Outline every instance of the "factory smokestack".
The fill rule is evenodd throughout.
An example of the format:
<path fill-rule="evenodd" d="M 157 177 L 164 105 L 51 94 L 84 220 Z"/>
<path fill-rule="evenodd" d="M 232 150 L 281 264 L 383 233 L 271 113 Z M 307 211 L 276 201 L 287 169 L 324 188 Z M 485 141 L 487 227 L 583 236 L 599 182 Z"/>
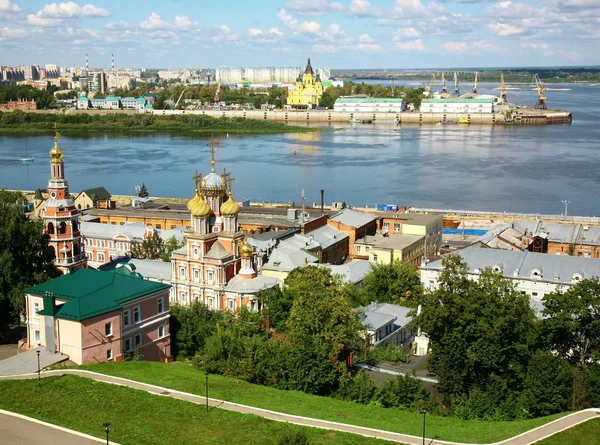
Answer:
<path fill-rule="evenodd" d="M 87 52 L 85 55 L 85 62 L 86 72 L 89 69 L 88 56 Z"/>
<path fill-rule="evenodd" d="M 321 213 L 323 216 L 324 212 L 324 190 L 322 189 L 320 190 L 321 196 Z"/>
<path fill-rule="evenodd" d="M 112 69 L 114 70 L 115 67 L 114 62 L 114 54 L 111 54 L 111 61 Z"/>

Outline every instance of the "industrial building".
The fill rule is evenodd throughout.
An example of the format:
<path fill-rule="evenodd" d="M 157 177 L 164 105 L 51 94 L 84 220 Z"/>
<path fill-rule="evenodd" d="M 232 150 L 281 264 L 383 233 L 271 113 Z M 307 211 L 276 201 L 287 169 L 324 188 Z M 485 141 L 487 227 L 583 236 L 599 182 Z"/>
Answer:
<path fill-rule="evenodd" d="M 427 113 L 488 113 L 494 113 L 500 110 L 499 98 L 494 96 L 477 96 L 473 97 L 443 98 L 437 98 L 423 99 L 421 103 L 420 111 Z"/>
<path fill-rule="evenodd" d="M 349 97 L 339 97 L 334 104 L 334 112 L 348 112 L 383 113 L 387 112 L 392 113 L 398 113 L 404 111 L 404 100 L 400 98 L 371 98 Z"/>

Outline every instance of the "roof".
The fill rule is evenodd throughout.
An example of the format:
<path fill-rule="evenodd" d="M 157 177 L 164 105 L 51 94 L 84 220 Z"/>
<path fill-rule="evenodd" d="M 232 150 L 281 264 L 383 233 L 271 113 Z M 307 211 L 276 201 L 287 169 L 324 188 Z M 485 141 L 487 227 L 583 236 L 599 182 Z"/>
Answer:
<path fill-rule="evenodd" d="M 37 200 L 42 200 L 44 199 L 42 195 L 41 191 L 38 187 L 35 191 L 34 199 Z"/>
<path fill-rule="evenodd" d="M 453 98 L 432 98 L 422 99 L 421 104 L 431 103 L 489 103 L 493 103 L 494 98 L 482 98 L 457 97 Z"/>
<path fill-rule="evenodd" d="M 378 211 L 374 210 L 369 212 L 369 214 L 385 218 L 390 218 L 397 219 L 402 221 L 403 225 L 421 225 L 425 226 L 430 224 L 434 222 L 443 222 L 443 215 L 439 214 L 408 213 L 399 212 L 383 211 Z"/>
<path fill-rule="evenodd" d="M 225 291 L 240 294 L 256 294 L 261 290 L 271 288 L 281 284 L 281 280 L 275 277 L 260 275 L 254 278 L 244 278 L 239 275 L 236 275 L 230 280 L 225 287 Z"/>
<path fill-rule="evenodd" d="M 383 303 L 373 302 L 367 306 L 359 308 L 363 311 L 363 323 L 374 330 L 378 329 L 393 321 L 395 329 L 393 331 L 402 328 L 412 321 L 412 317 L 408 316 L 409 312 L 413 309 L 389 303 Z"/>
<path fill-rule="evenodd" d="M 354 244 L 366 245 L 381 249 L 393 249 L 400 250 L 410 246 L 416 242 L 417 242 L 425 237 L 421 235 L 408 235 L 400 234 L 385 236 L 379 234 L 375 235 L 368 235 L 363 238 L 356 240 Z"/>
<path fill-rule="evenodd" d="M 329 267 L 333 275 L 341 275 L 343 282 L 348 283 L 357 284 L 361 282 L 367 274 L 371 272 L 373 263 L 367 260 L 359 259 L 355 259 L 350 262 L 340 265 L 333 265 L 323 264 L 319 266 Z"/>
<path fill-rule="evenodd" d="M 124 267 L 141 275 L 141 276 L 150 280 L 155 280 L 167 282 L 170 282 L 172 277 L 171 267 L 171 263 L 158 260 L 142 259 L 132 258 L 125 256 L 118 257 L 114 260 L 99 267 L 99 270 L 106 271 Z"/>
<path fill-rule="evenodd" d="M 358 212 L 347 208 L 342 210 L 338 213 L 330 218 L 330 220 L 355 228 L 359 228 L 372 222 L 376 220 L 376 217 L 366 213 Z"/>
<path fill-rule="evenodd" d="M 482 248 L 475 246 L 454 252 L 466 262 L 469 274 L 479 274 L 485 267 L 498 268 L 505 278 L 538 281 L 559 284 L 573 284 L 576 273 L 582 279 L 596 277 L 600 278 L 600 260 L 596 259 L 563 255 L 552 255 L 541 253 L 535 253 L 527 251 L 511 251 Z M 425 265 L 421 266 L 421 270 L 442 270 L 442 260 L 437 260 Z M 533 275 L 536 270 L 538 275 Z"/>
<path fill-rule="evenodd" d="M 586 232 L 590 232 L 587 238 L 592 245 L 595 239 L 600 242 L 600 228 L 592 227 L 583 226 L 580 224 L 567 224 L 547 223 L 541 221 L 516 221 L 512 223 L 503 223 L 495 226 L 477 240 L 491 248 L 498 248 L 508 250 L 523 249 L 531 242 L 533 237 L 539 237 L 546 238 L 551 242 L 556 242 L 565 244 L 582 243 L 586 244 L 584 241 Z"/>
<path fill-rule="evenodd" d="M 305 251 L 299 243 L 302 239 L 307 239 L 303 236 L 299 235 L 294 235 L 293 237 L 282 241 L 279 244 L 272 252 L 268 262 L 263 267 L 262 269 L 289 272 L 296 268 L 307 264 L 318 263 L 318 258 L 309 252 Z"/>
<path fill-rule="evenodd" d="M 231 253 L 227 251 L 223 245 L 217 240 L 213 244 L 210 249 L 206 254 L 205 257 L 213 259 L 218 259 L 220 260 L 228 257 L 232 255 Z"/>
<path fill-rule="evenodd" d="M 298 231 L 295 229 L 286 229 L 284 230 L 273 230 L 261 233 L 258 233 L 248 237 L 248 242 L 254 247 L 258 250 L 266 251 L 276 245 L 278 241 L 286 238 L 291 236 Z"/>
<path fill-rule="evenodd" d="M 118 97 L 114 95 L 110 95 L 105 98 L 105 100 L 112 100 L 110 101 L 120 100 L 120 97 Z"/>
<path fill-rule="evenodd" d="M 113 239 L 119 236 L 123 236 L 130 240 L 143 240 L 148 228 L 144 223 L 127 223 L 123 225 L 116 225 L 93 222 L 82 221 L 80 223 L 80 229 L 81 233 L 84 238 L 98 238 Z M 183 234 L 186 227 L 178 227 L 178 228 L 166 230 L 156 229 L 152 229 L 161 239 L 166 240 L 174 236 L 180 243 L 184 239 Z"/>
<path fill-rule="evenodd" d="M 307 63 L 304 73 L 307 74 L 314 74 L 314 72 L 310 62 L 310 58 L 309 56 Z"/>
<path fill-rule="evenodd" d="M 381 103 L 396 103 L 401 104 L 404 100 L 401 98 L 366 98 L 344 97 L 339 97 L 334 103 L 376 103 L 374 104 Z"/>
<path fill-rule="evenodd" d="M 86 193 L 92 200 L 104 200 L 109 199 L 111 198 L 111 194 L 103 187 L 97 187 L 88 189 L 82 191 L 82 193 Z"/>
<path fill-rule="evenodd" d="M 316 242 L 324 249 L 345 239 L 350 238 L 347 234 L 329 225 L 325 225 L 317 229 L 311 231 L 306 234 L 315 242 Z"/>
<path fill-rule="evenodd" d="M 58 300 L 68 300 L 59 307 L 56 317 L 66 319 L 80 321 L 119 309 L 126 302 L 169 288 L 169 285 L 143 279 L 130 271 L 101 271 L 89 269 L 79 269 L 73 273 L 67 274 L 33 287 L 23 290 L 27 293 L 42 296 L 47 292 L 54 294 Z"/>

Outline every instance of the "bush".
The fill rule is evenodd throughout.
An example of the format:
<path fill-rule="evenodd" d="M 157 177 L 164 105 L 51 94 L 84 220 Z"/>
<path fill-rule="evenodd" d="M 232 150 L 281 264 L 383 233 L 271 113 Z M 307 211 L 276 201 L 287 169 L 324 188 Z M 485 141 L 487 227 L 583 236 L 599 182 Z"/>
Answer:
<path fill-rule="evenodd" d="M 411 375 L 407 374 L 394 379 L 388 380 L 380 387 L 374 397 L 374 401 L 379 405 L 387 408 L 392 407 L 416 410 L 420 410 L 425 402 L 427 398 L 421 381 L 416 379 Z"/>
<path fill-rule="evenodd" d="M 383 360 L 395 362 L 400 361 L 406 363 L 407 359 L 406 352 L 402 346 L 392 344 L 388 344 L 388 345 L 382 348 L 378 347 L 371 349 L 368 355 L 368 359 Z"/>
<path fill-rule="evenodd" d="M 351 379 L 339 389 L 335 396 L 338 398 L 345 400 L 363 404 L 369 404 L 372 400 L 377 390 L 376 382 L 369 376 L 368 371 L 362 370 L 357 373 L 355 377 Z"/>

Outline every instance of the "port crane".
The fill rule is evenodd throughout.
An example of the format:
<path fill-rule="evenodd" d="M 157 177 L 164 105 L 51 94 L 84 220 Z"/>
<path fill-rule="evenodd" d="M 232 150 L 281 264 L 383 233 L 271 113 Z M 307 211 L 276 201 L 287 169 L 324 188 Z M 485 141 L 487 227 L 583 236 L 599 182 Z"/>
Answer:
<path fill-rule="evenodd" d="M 177 109 L 177 107 L 181 99 L 185 92 L 185 89 L 183 89 L 180 95 L 173 108 L 173 109 Z"/>
<path fill-rule="evenodd" d="M 556 91 L 570 91 L 570 88 L 547 88 L 540 79 L 538 74 L 534 74 L 532 83 L 534 87 L 534 91 L 538 91 L 538 99 L 535 105 L 535 108 L 543 109 L 547 108 L 545 91 L 549 90 Z"/>
<path fill-rule="evenodd" d="M 447 94 L 447 92 L 446 81 L 444 72 L 442 72 L 441 77 L 442 86 L 441 89 L 441 94 Z"/>
<path fill-rule="evenodd" d="M 459 97 L 460 93 L 459 89 L 459 85 L 457 72 L 454 72 L 454 76 L 455 90 L 454 92 L 456 97 Z"/>
<path fill-rule="evenodd" d="M 431 89 L 436 80 L 436 77 L 435 73 L 432 73 L 429 81 L 425 86 L 426 94 L 428 97 L 431 93 Z"/>
<path fill-rule="evenodd" d="M 220 81 L 217 85 L 217 88 L 215 92 L 214 101 L 215 103 L 220 101 L 221 100 L 220 97 L 221 84 Z"/>
<path fill-rule="evenodd" d="M 472 89 L 472 93 L 475 94 L 477 94 L 477 87 L 478 75 L 478 71 L 475 71 L 475 75 L 474 82 Z"/>
<path fill-rule="evenodd" d="M 493 89 L 496 90 L 500 90 L 500 95 L 502 102 L 502 104 L 508 104 L 507 91 L 510 90 L 520 90 L 520 88 L 514 87 L 511 86 L 505 83 L 504 77 L 504 73 L 502 72 L 501 71 L 500 78 L 500 87 L 497 87 Z"/>

